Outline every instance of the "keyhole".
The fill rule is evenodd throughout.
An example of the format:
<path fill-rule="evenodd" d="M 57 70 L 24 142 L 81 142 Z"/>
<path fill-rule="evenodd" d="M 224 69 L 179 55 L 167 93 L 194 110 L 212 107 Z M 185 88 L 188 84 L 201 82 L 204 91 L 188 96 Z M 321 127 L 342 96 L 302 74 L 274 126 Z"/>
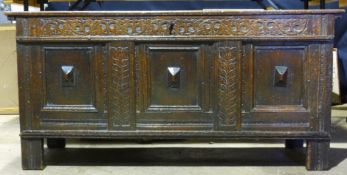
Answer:
<path fill-rule="evenodd" d="M 169 25 L 169 34 L 172 35 L 174 33 L 172 33 L 174 29 L 174 25 L 176 24 L 172 23 Z"/>

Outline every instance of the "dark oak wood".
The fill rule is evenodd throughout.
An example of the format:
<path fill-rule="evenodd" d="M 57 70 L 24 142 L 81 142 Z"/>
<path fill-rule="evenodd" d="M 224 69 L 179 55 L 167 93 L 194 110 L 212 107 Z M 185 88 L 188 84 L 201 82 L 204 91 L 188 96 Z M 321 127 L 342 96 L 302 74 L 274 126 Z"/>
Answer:
<path fill-rule="evenodd" d="M 329 146 L 330 142 L 325 141 L 309 140 L 307 142 L 306 169 L 309 170 L 325 170 L 329 169 L 329 160 L 328 162 Z"/>
<path fill-rule="evenodd" d="M 289 139 L 285 140 L 285 148 L 288 149 L 298 149 L 303 148 L 304 140 L 297 139 L 291 140 L 287 140 Z"/>
<path fill-rule="evenodd" d="M 330 100 L 332 65 L 332 40 L 334 36 L 334 18 L 344 10 L 271 11 L 205 10 L 201 11 L 107 12 L 54 12 L 6 13 L 11 17 L 16 18 L 20 109 L 20 120 L 23 156 L 23 169 L 43 169 L 42 139 L 47 139 L 48 148 L 64 148 L 66 138 L 83 138 L 148 140 L 157 139 L 281 139 L 286 140 L 286 148 L 301 148 L 303 139 L 307 141 L 307 170 L 323 170 L 327 168 L 327 148 L 330 138 Z"/>
<path fill-rule="evenodd" d="M 29 9 L 29 0 L 23 0 L 23 9 L 24 11 L 28 11 Z"/>
<path fill-rule="evenodd" d="M 22 161 L 22 166 L 23 170 L 40 170 L 44 169 L 44 160 L 43 143 L 43 139 L 41 138 L 21 138 Z"/>
<path fill-rule="evenodd" d="M 325 5 L 325 0 L 320 0 L 320 9 L 325 9 L 326 3 Z"/>
<path fill-rule="evenodd" d="M 48 148 L 59 149 L 65 148 L 66 144 L 66 139 L 62 138 L 47 138 L 46 143 L 47 141 L 47 146 Z"/>
<path fill-rule="evenodd" d="M 309 0 L 303 0 L 304 2 L 304 9 L 309 9 Z"/>

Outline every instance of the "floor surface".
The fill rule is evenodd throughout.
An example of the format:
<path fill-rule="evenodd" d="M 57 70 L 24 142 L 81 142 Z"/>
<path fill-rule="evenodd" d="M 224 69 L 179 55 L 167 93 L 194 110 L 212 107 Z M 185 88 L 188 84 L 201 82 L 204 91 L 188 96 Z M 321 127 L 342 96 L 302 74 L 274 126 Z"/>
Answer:
<path fill-rule="evenodd" d="M 45 149 L 45 160 L 47 167 L 42 171 L 25 171 L 21 170 L 20 146 L 19 133 L 19 121 L 17 115 L 0 116 L 0 175 L 39 175 L 43 174 L 52 175 L 135 175 L 273 175 L 301 175 L 305 174 L 320 175 L 347 175 L 347 105 L 334 107 L 332 122 L 332 139 L 330 155 L 331 168 L 329 171 L 313 172 L 306 171 L 304 164 L 304 149 L 297 151 L 289 151 L 284 149 L 283 141 L 228 141 L 218 142 L 179 140 L 181 141 L 155 141 L 151 143 L 140 143 L 118 142 L 107 140 L 100 141 L 94 140 L 68 140 L 67 148 L 62 150 Z"/>

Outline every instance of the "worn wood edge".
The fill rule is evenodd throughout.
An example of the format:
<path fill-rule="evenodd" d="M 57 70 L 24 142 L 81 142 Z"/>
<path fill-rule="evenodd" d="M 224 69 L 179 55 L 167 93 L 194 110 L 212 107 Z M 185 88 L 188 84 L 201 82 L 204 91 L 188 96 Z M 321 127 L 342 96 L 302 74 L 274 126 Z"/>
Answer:
<path fill-rule="evenodd" d="M 66 41 L 73 42 L 91 42 L 91 41 L 95 42 L 118 41 L 116 40 L 123 41 L 164 41 L 190 41 L 193 39 L 196 41 L 216 41 L 226 40 L 249 41 L 329 41 L 334 39 L 334 35 L 318 35 L 306 37 L 271 37 L 273 38 L 267 37 L 258 37 L 254 36 L 250 37 L 244 37 L 222 36 L 165 36 L 158 36 L 154 35 L 144 36 L 130 36 L 125 35 L 121 36 L 93 36 L 71 37 L 33 37 L 17 36 L 17 42 L 68 42 Z"/>
<path fill-rule="evenodd" d="M 300 132 L 285 132 L 255 131 L 236 131 L 232 132 L 218 131 L 107 131 L 74 131 L 48 130 L 30 131 L 22 131 L 20 135 L 23 138 L 35 138 L 39 137 L 62 138 L 100 138 L 123 139 L 152 138 L 174 139 L 177 138 L 208 138 L 231 139 L 235 138 L 240 139 L 297 139 L 330 140 L 330 134 L 326 132 L 317 132 L 313 131 L 307 132 L 308 131 Z"/>
<path fill-rule="evenodd" d="M 341 14 L 346 11 L 343 9 L 336 9 L 314 10 L 246 10 L 238 9 L 240 10 L 228 9 L 214 9 L 210 10 L 179 10 L 167 11 L 169 10 L 163 11 L 57 11 L 51 12 L 53 11 L 29 12 L 5 12 L 4 14 L 9 17 L 38 17 L 42 16 L 46 17 L 55 16 L 62 16 L 66 17 L 71 16 L 75 17 L 80 16 L 94 16 L 92 17 L 101 16 L 139 16 L 137 15 L 146 16 L 153 16 L 151 15 L 160 16 L 165 16 L 188 15 L 198 16 L 205 15 L 271 15 L 286 14 L 290 15 L 301 14 Z"/>

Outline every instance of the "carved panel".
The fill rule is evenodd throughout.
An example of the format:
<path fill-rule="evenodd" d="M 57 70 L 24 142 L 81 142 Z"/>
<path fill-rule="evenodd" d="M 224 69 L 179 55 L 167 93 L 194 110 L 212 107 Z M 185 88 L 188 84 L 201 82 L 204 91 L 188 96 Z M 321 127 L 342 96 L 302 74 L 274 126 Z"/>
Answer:
<path fill-rule="evenodd" d="M 52 111 L 63 110 L 61 111 L 97 112 L 96 106 L 95 87 L 95 73 L 93 68 L 94 66 L 93 61 L 95 60 L 93 47 L 86 46 L 80 47 L 74 47 L 48 46 L 43 48 L 43 59 L 44 67 L 42 71 L 44 76 L 43 78 L 45 82 L 43 86 L 43 91 L 44 95 L 43 102 L 44 100 L 43 110 L 48 111 Z"/>
<path fill-rule="evenodd" d="M 159 112 L 166 111 L 202 111 L 202 87 L 200 86 L 201 82 L 206 81 L 202 75 L 203 71 L 202 66 L 204 63 L 204 59 L 202 56 L 202 49 L 200 46 L 180 45 L 171 45 L 153 45 L 146 47 L 146 58 L 142 58 L 147 63 L 141 64 L 146 68 L 142 70 L 142 74 L 148 74 L 147 77 L 142 76 L 147 88 L 142 90 L 143 92 L 147 91 L 147 94 L 143 93 L 144 99 L 146 103 L 144 106 L 146 110 Z"/>
<path fill-rule="evenodd" d="M 254 52 L 255 57 L 254 74 L 254 100 L 255 108 L 259 110 L 264 107 L 268 108 L 272 107 L 279 108 L 283 108 L 283 105 L 295 106 L 302 107 L 305 91 L 304 80 L 305 82 L 305 71 L 304 67 L 305 59 L 305 46 L 256 46 Z"/>
<path fill-rule="evenodd" d="M 245 67 L 246 71 L 244 75 L 248 77 L 248 81 L 243 86 L 248 92 L 247 96 L 243 96 L 243 103 L 244 109 L 242 112 L 242 128 L 246 130 L 267 130 L 271 129 L 284 130 L 308 130 L 309 124 L 309 112 L 311 109 L 310 100 L 308 100 L 309 92 L 314 90 L 317 86 L 313 84 L 314 80 L 310 76 L 314 77 L 311 72 L 312 68 L 316 67 L 313 62 L 308 61 L 317 59 L 309 56 L 307 51 L 308 43 L 294 43 L 274 42 L 272 43 L 259 43 L 248 46 L 246 51 L 248 56 Z"/>
<path fill-rule="evenodd" d="M 235 127 L 237 123 L 238 118 L 240 114 L 239 110 L 240 106 L 240 78 L 239 80 L 240 72 L 240 51 L 235 42 L 231 44 L 227 43 L 223 46 L 219 46 L 218 67 L 218 73 L 217 80 L 218 88 L 217 92 L 218 96 L 218 110 L 217 115 L 218 119 L 218 123 L 220 127 Z"/>
<path fill-rule="evenodd" d="M 169 43 L 145 43 L 137 46 L 138 48 L 137 59 L 139 60 L 137 68 L 137 75 L 136 79 L 138 90 L 136 99 L 137 103 L 137 116 L 136 120 L 138 128 L 145 129 L 157 129 L 164 128 L 172 130 L 195 129 L 212 129 L 213 123 L 210 102 L 209 98 L 210 94 L 210 78 L 209 74 L 211 69 L 210 62 L 207 60 L 212 58 L 206 56 L 207 46 L 203 44 L 197 45 L 189 43 Z"/>
<path fill-rule="evenodd" d="M 71 130 L 78 130 L 85 129 L 90 130 L 101 129 L 105 129 L 107 121 L 104 115 L 104 93 L 103 89 L 104 75 L 101 71 L 95 71 L 103 69 L 102 49 L 101 45 L 93 44 L 73 44 L 66 43 L 62 44 L 56 43 L 31 45 L 27 49 L 31 51 L 28 56 L 29 62 L 26 68 L 30 73 L 28 75 L 30 79 L 30 93 L 27 94 L 30 96 L 30 106 L 32 118 L 32 128 L 36 129 Z"/>
<path fill-rule="evenodd" d="M 110 127 L 131 127 L 131 102 L 131 86 L 130 75 L 131 77 L 130 68 L 131 61 L 130 54 L 130 47 L 126 45 L 124 46 L 120 46 L 111 44 L 109 48 L 109 74 L 110 78 L 109 83 L 109 109 Z"/>
<path fill-rule="evenodd" d="M 195 17 L 172 17 L 168 17 L 156 18 L 152 17 L 142 18 L 137 17 L 99 18 L 73 17 L 75 18 L 34 18 L 30 19 L 29 36 L 38 37 L 61 36 L 96 36 L 119 35 L 135 36 L 140 35 L 154 35 L 195 36 L 193 35 L 202 36 L 210 35 L 213 36 L 242 36 L 246 37 L 259 36 L 312 36 L 321 34 L 319 30 L 308 28 L 309 24 L 314 22 L 312 18 L 284 18 L 280 19 L 276 18 L 272 19 L 262 18 L 240 18 L 240 16 L 235 16 Z"/>

